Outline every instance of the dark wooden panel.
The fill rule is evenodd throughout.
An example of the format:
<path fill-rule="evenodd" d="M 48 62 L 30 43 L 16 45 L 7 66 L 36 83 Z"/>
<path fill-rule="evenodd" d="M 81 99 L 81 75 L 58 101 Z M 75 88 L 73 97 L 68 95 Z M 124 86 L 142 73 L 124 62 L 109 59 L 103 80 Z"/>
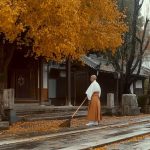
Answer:
<path fill-rule="evenodd" d="M 16 70 L 15 73 L 15 97 L 18 98 L 31 98 L 30 91 L 32 82 L 30 76 L 30 72 L 27 70 Z"/>
<path fill-rule="evenodd" d="M 74 104 L 78 105 L 82 102 L 86 95 L 85 94 L 87 87 L 88 89 L 89 84 L 87 83 L 89 83 L 88 79 L 89 81 L 88 77 L 89 79 L 87 72 L 79 72 L 75 74 L 75 92 L 74 90 L 76 97 L 76 103 Z"/>
<path fill-rule="evenodd" d="M 15 90 L 15 98 L 19 100 L 26 99 L 26 100 L 31 99 L 33 100 L 37 99 L 38 83 L 38 61 L 33 58 L 25 58 L 23 53 L 16 51 L 11 62 L 9 66 L 8 73 L 8 88 L 14 88 Z"/>

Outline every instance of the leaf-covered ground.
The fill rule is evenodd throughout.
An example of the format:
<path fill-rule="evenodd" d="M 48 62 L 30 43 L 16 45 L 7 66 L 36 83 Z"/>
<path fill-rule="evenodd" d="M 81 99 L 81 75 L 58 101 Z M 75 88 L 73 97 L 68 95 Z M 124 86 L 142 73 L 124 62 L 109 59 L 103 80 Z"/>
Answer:
<path fill-rule="evenodd" d="M 19 122 L 12 125 L 10 127 L 8 130 L 0 131 L 0 139 L 1 137 L 16 136 L 24 135 L 26 136 L 46 134 L 51 133 L 58 132 L 67 128 L 69 127 L 62 124 L 67 121 L 68 123 L 68 120 L 41 120 L 43 121 L 39 121 L 23 122 Z M 141 115 L 137 116 L 126 116 L 122 117 L 112 116 L 104 116 L 102 121 L 100 123 L 101 125 L 114 124 L 115 124 L 123 122 L 133 122 L 133 119 L 140 119 L 150 116 L 150 115 Z M 72 119 L 71 123 L 71 127 L 72 129 L 76 127 L 84 127 L 85 125 L 88 121 L 85 117 L 81 118 Z"/>

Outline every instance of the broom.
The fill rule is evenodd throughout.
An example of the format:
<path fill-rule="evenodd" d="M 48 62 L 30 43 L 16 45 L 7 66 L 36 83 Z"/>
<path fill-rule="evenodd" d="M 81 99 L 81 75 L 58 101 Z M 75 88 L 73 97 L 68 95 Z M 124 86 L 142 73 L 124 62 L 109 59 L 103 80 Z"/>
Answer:
<path fill-rule="evenodd" d="M 60 125 L 62 127 L 71 127 L 71 121 L 81 107 L 84 103 L 86 101 L 87 97 L 85 97 L 85 98 L 78 108 L 77 109 L 70 118 Z"/>

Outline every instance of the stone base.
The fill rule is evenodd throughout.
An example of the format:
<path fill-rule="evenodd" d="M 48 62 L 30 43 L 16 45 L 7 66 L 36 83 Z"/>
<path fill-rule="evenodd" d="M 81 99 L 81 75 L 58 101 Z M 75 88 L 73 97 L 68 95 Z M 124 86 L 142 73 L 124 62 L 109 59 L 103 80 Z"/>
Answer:
<path fill-rule="evenodd" d="M 125 107 L 122 107 L 122 115 L 139 115 L 140 113 L 140 107 L 127 106 L 123 106 Z"/>
<path fill-rule="evenodd" d="M 114 106 L 114 93 L 107 93 L 107 107 L 109 108 L 113 108 Z"/>
<path fill-rule="evenodd" d="M 115 115 L 116 113 L 116 109 L 114 108 L 107 108 L 106 110 L 106 114 L 109 115 Z"/>
<path fill-rule="evenodd" d="M 9 127 L 9 122 L 7 121 L 0 121 L 0 130 L 8 129 Z"/>
<path fill-rule="evenodd" d="M 122 99 L 122 112 L 121 110 L 123 116 L 124 115 L 139 115 L 140 113 L 140 109 L 142 108 L 138 107 L 138 105 L 137 98 L 135 94 L 123 94 Z"/>
<path fill-rule="evenodd" d="M 9 124 L 12 124 L 20 120 L 16 115 L 16 111 L 15 110 L 7 109 L 9 110 L 5 110 L 5 113 L 7 117 L 6 120 L 10 121 L 9 122 Z"/>
<path fill-rule="evenodd" d="M 105 111 L 103 111 L 103 114 L 108 115 L 119 115 L 119 108 L 118 107 L 108 108 L 110 107 L 105 107 Z"/>

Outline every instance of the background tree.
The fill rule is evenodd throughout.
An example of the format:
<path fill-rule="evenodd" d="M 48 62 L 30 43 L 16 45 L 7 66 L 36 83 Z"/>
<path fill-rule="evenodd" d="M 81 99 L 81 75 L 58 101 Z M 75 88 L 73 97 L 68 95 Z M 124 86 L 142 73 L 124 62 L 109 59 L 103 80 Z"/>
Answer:
<path fill-rule="evenodd" d="M 0 0 L 0 87 L 2 88 L 6 87 L 7 69 L 8 66 L 11 59 L 13 55 L 14 47 L 17 38 L 20 33 L 23 32 L 23 25 L 18 20 L 20 13 L 24 11 L 21 1 L 14 1 L 14 3 L 11 1 L 2 0 L 1 2 Z"/>
<path fill-rule="evenodd" d="M 120 47 L 119 47 L 114 55 L 111 54 L 113 53 L 108 52 L 103 55 L 107 58 L 108 62 L 112 64 L 117 72 L 120 74 L 121 90 L 120 92 L 122 93 L 126 93 L 126 94 L 130 93 L 130 87 L 133 82 L 137 80 L 138 79 L 134 76 L 133 78 L 133 74 L 137 75 L 137 77 L 140 73 L 143 57 L 143 55 L 150 41 L 150 40 L 146 38 L 146 31 L 149 20 L 147 17 L 144 23 L 144 27 L 143 24 L 142 18 L 140 15 L 140 10 L 142 6 L 143 2 L 143 0 L 140 4 L 140 0 L 125 1 L 123 0 L 121 1 L 119 1 L 120 8 L 124 10 L 124 8 L 127 15 L 126 21 L 129 26 L 129 32 L 125 33 L 123 37 L 124 41 L 124 44 Z M 129 5 L 130 2 L 133 5 Z M 144 29 L 142 31 L 142 25 Z"/>

